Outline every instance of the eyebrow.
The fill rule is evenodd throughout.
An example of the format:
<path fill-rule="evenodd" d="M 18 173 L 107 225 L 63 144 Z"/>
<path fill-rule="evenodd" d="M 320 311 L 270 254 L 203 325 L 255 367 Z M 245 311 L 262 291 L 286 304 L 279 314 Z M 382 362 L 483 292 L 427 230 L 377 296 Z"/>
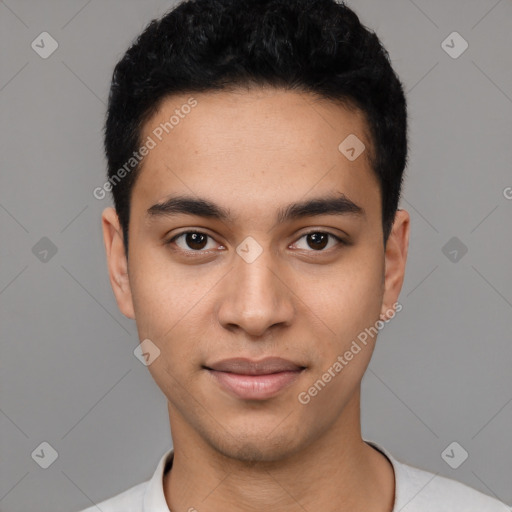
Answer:
<path fill-rule="evenodd" d="M 290 204 L 283 208 L 279 209 L 276 217 L 278 224 L 307 217 L 326 215 L 354 215 L 361 218 L 366 216 L 366 211 L 343 194 L 334 196 L 315 198 Z M 192 215 L 219 220 L 225 222 L 234 222 L 234 217 L 231 211 L 206 199 L 180 195 L 181 196 L 171 196 L 164 201 L 155 204 L 147 210 L 147 215 L 150 219 L 178 215 Z"/>

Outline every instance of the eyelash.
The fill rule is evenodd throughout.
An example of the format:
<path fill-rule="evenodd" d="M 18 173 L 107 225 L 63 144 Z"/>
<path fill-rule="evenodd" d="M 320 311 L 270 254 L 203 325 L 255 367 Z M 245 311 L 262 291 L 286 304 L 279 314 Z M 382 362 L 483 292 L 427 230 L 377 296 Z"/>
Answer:
<path fill-rule="evenodd" d="M 324 234 L 329 236 L 337 241 L 339 245 L 348 245 L 348 243 L 338 236 L 326 231 L 314 230 L 302 234 L 297 240 L 297 241 L 309 235 L 314 234 Z M 165 242 L 165 246 L 170 245 L 176 241 L 179 238 L 188 234 L 198 234 L 205 235 L 213 240 L 212 236 L 204 232 L 196 230 L 189 230 L 175 235 L 170 239 Z M 187 250 L 179 249 L 177 250 L 185 253 L 189 255 L 202 254 L 209 254 L 212 250 Z M 334 248 L 328 248 L 330 249 L 314 250 L 312 249 L 305 252 L 318 253 L 324 253 Z"/>

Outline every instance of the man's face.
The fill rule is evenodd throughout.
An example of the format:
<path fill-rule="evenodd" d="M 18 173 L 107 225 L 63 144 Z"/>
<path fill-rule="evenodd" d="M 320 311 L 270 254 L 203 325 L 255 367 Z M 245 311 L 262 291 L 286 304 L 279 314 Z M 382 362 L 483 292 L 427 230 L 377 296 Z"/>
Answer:
<path fill-rule="evenodd" d="M 376 340 L 371 338 L 333 378 L 332 367 L 350 348 L 353 341 L 395 303 L 401 283 L 400 268 L 394 288 L 386 291 L 380 188 L 367 159 L 367 150 L 353 161 L 337 148 L 344 139 L 353 133 L 369 148 L 363 116 L 326 101 L 314 101 L 310 94 L 258 89 L 251 92 L 226 92 L 175 96 L 165 101 L 157 113 L 145 125 L 142 140 L 150 136 L 157 144 L 146 157 L 132 194 L 129 234 L 128 286 L 115 292 L 122 312 L 136 318 L 140 340 L 149 339 L 161 352 L 148 368 L 168 400 L 174 437 L 182 427 L 194 432 L 219 452 L 239 459 L 276 460 L 307 446 L 329 429 L 355 420 L 358 391 Z M 294 365 L 290 371 L 264 377 L 227 375 L 212 368 L 220 361 L 239 357 L 256 362 L 269 357 L 281 357 Z M 230 216 L 223 219 L 153 207 L 178 196 L 212 203 Z M 342 197 L 360 207 L 323 212 L 319 209 L 286 216 L 288 205 Z M 182 115 L 168 134 L 157 127 L 168 121 L 178 108 Z M 331 379 L 316 393 L 306 393 L 331 367 Z M 193 108 L 182 109 L 191 96 L 198 102 Z"/>

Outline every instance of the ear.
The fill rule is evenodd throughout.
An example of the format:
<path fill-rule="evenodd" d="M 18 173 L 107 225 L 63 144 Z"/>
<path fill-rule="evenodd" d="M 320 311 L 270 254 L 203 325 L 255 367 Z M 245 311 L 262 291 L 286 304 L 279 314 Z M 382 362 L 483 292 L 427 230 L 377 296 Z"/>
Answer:
<path fill-rule="evenodd" d="M 390 311 L 395 310 L 394 304 L 398 301 L 399 294 L 401 290 L 404 279 L 409 242 L 410 222 L 410 217 L 407 211 L 401 209 L 397 210 L 391 232 L 388 238 L 385 251 L 385 264 L 384 287 L 383 301 L 381 311 L 381 320 L 385 320 L 390 317 Z"/>
<path fill-rule="evenodd" d="M 133 319 L 135 318 L 131 291 L 128 273 L 128 268 L 127 259 L 125 253 L 123 236 L 116 210 L 110 207 L 104 210 L 102 214 L 102 225 L 103 235 L 106 252 L 109 276 L 111 285 L 120 311 L 127 317 Z"/>

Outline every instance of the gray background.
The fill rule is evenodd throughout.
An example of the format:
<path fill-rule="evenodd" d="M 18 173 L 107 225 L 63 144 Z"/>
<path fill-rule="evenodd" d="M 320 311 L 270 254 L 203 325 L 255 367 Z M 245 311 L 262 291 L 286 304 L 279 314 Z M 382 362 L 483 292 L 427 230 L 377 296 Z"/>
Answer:
<path fill-rule="evenodd" d="M 133 352 L 138 342 L 134 323 L 120 315 L 108 282 L 99 216 L 110 199 L 96 200 L 91 191 L 104 183 L 105 164 L 102 152 L 102 130 L 107 93 L 114 64 L 149 20 L 162 14 L 172 1 L 50 1 L 6 0 L 0 3 L 0 73 L 1 165 L 0 212 L 1 401 L 0 418 L 1 446 L 0 511 L 5 512 L 76 511 L 149 478 L 163 452 L 171 446 L 165 398 Z M 411 212 L 412 230 L 406 279 L 400 299 L 404 310 L 380 333 L 377 348 L 363 383 L 363 437 L 380 443 L 401 460 L 458 480 L 512 504 L 512 379 L 511 375 L 512 251 L 511 232 L 512 188 L 512 2 L 504 0 L 386 0 L 355 0 L 347 2 L 382 39 L 407 90 L 410 118 L 411 154 L 401 206 Z M 440 455 L 451 442 L 457 441 L 470 455 L 458 469 L 452 469 Z M 42 31 L 48 31 L 60 46 L 44 60 L 30 46 Z M 441 45 L 451 32 L 458 31 L 470 46 L 459 58 L 452 58 Z M 44 441 L 58 451 L 58 459 L 47 469 L 42 469 L 30 455 Z M 58 250 L 45 256 L 33 248 L 45 236 Z M 460 258 L 463 243 L 469 251 Z"/>

